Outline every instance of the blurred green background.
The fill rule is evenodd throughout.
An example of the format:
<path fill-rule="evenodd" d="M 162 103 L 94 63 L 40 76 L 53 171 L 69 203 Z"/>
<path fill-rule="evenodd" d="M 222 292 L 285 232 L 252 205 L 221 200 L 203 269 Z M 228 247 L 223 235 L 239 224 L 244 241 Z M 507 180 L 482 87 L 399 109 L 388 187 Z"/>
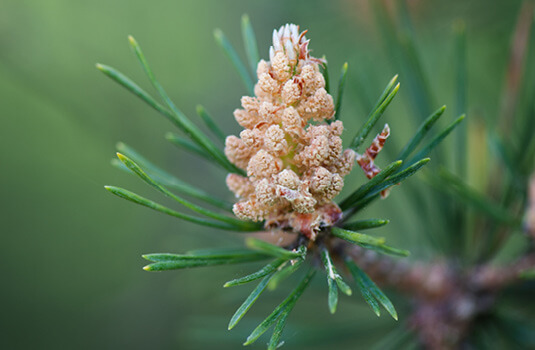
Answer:
<path fill-rule="evenodd" d="M 327 56 L 333 78 L 346 60 L 350 68 L 342 116 L 348 130 L 356 130 L 367 113 L 356 93 L 373 100 L 396 72 L 374 24 L 368 1 L 345 0 L 261 1 L 129 1 L 3 0 L 0 4 L 0 185 L 2 236 L 1 250 L 3 277 L 0 292 L 0 347 L 4 349 L 225 349 L 235 349 L 288 290 L 270 293 L 233 332 L 226 331 L 227 321 L 251 289 L 247 286 L 223 291 L 223 282 L 250 270 L 226 267 L 166 273 L 144 273 L 141 254 L 156 252 L 183 252 L 189 249 L 241 244 L 241 236 L 197 227 L 118 199 L 103 190 L 103 184 L 119 185 L 155 199 L 161 199 L 138 180 L 110 166 L 116 141 L 124 141 L 173 173 L 221 197 L 231 198 L 224 185 L 223 171 L 179 151 L 162 138 L 165 132 L 174 128 L 144 104 L 98 72 L 94 63 L 102 62 L 118 68 L 148 88 L 148 84 L 125 39 L 129 33 L 135 36 L 160 80 L 181 109 L 193 118 L 196 104 L 203 103 L 228 134 L 240 132 L 231 115 L 245 89 L 213 39 L 213 28 L 220 27 L 241 50 L 240 16 L 248 12 L 258 38 L 261 55 L 266 59 L 272 30 L 289 21 L 308 29 L 314 56 Z M 452 25 L 459 17 L 467 23 L 470 112 L 491 122 L 497 110 L 511 36 L 520 1 L 408 1 L 426 73 L 431 73 L 437 107 L 453 102 Z M 345 348 L 365 348 L 380 336 L 382 327 L 395 327 L 395 322 L 386 317 L 376 318 L 358 296 L 342 299 L 336 316 L 328 316 L 325 282 L 320 277 L 297 306 L 283 337 L 289 348 L 323 349 L 329 344 Z M 388 201 L 374 204 L 368 215 L 393 219 L 381 233 L 402 247 L 412 249 L 416 258 L 426 257 L 424 249 L 418 249 L 418 215 L 404 205 L 404 191 L 396 189 Z M 399 77 L 403 88 L 385 117 L 394 132 L 389 144 L 394 155 L 416 127 L 402 119 L 411 112 L 403 75 Z M 364 177 L 357 172 L 347 180 L 348 187 L 355 187 Z"/>

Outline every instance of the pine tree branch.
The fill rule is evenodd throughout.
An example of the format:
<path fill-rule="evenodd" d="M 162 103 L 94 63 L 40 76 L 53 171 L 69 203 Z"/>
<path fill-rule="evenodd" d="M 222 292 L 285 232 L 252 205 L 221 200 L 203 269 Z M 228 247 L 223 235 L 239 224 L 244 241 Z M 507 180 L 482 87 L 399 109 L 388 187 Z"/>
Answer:
<path fill-rule="evenodd" d="M 348 256 L 379 285 L 393 289 L 411 299 L 414 306 L 408 321 L 409 328 L 415 331 L 425 348 L 434 349 L 458 349 L 469 334 L 472 325 L 478 316 L 489 312 L 494 307 L 497 296 L 504 290 L 525 279 L 535 277 L 535 252 L 531 251 L 512 263 L 500 266 L 488 263 L 472 269 L 461 270 L 454 261 L 439 260 L 430 262 L 408 262 L 380 254 L 360 247 L 340 242 L 337 248 Z"/>

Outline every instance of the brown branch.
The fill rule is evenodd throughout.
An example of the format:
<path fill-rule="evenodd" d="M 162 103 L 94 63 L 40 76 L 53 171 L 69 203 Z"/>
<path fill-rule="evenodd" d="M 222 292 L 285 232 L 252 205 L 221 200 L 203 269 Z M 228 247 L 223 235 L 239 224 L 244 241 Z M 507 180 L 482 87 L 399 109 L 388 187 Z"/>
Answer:
<path fill-rule="evenodd" d="M 461 270 L 452 263 L 446 260 L 431 262 L 408 262 L 388 257 L 366 249 L 341 243 L 346 253 L 379 285 L 386 286 L 406 295 L 411 299 L 413 306 L 412 313 L 407 324 L 414 330 L 423 346 L 429 349 L 456 349 L 460 348 L 476 318 L 491 309 L 495 303 L 496 297 L 502 290 L 519 281 L 521 271 L 535 267 L 535 253 L 530 253 L 508 265 L 502 266 L 494 266 L 490 264 L 485 264 L 470 270 Z"/>

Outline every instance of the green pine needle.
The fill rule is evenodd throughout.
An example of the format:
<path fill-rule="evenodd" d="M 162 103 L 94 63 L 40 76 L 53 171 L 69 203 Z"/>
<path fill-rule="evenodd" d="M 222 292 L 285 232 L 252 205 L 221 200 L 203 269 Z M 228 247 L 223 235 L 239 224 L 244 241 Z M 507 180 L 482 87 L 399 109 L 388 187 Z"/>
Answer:
<path fill-rule="evenodd" d="M 220 141 L 224 144 L 225 143 L 226 135 L 218 126 L 215 122 L 213 118 L 206 110 L 202 105 L 198 105 L 196 109 L 196 111 L 198 115 L 203 121 L 208 128 L 217 138 Z"/>
<path fill-rule="evenodd" d="M 338 300 L 338 287 L 345 295 L 351 295 L 352 291 L 350 287 L 343 281 L 341 277 L 338 273 L 333 263 L 327 248 L 323 247 L 321 250 L 321 256 L 324 267 L 327 274 L 328 290 L 329 288 L 328 297 L 328 305 L 330 311 L 333 315 L 336 311 Z"/>
<path fill-rule="evenodd" d="M 271 257 L 268 255 L 246 249 L 225 249 L 211 249 L 194 251 L 190 251 L 185 254 L 159 253 L 145 254 L 144 253 L 143 258 L 152 262 L 172 262 L 188 260 L 248 260 L 255 261 L 261 259 L 267 259 Z"/>
<path fill-rule="evenodd" d="M 293 263 L 278 270 L 270 281 L 268 285 L 268 289 L 271 291 L 275 290 L 282 281 L 287 278 L 291 275 L 296 271 L 298 270 L 305 260 L 306 259 L 296 259 L 292 261 Z"/>
<path fill-rule="evenodd" d="M 200 218 L 174 211 L 164 206 L 124 189 L 113 186 L 104 186 L 106 190 L 117 196 L 132 202 L 175 217 L 201 225 L 227 230 L 238 231 L 250 231 L 245 229 L 218 221 L 208 220 L 204 218 Z"/>
<path fill-rule="evenodd" d="M 259 61 L 259 53 L 256 40 L 256 37 L 250 21 L 248 15 L 244 14 L 241 19 L 241 27 L 243 40 L 246 53 L 252 73 L 254 77 L 256 74 L 257 65 Z"/>
<path fill-rule="evenodd" d="M 379 195 L 379 193 L 395 185 L 399 184 L 416 173 L 424 166 L 430 161 L 430 158 L 424 158 L 413 164 L 405 169 L 394 175 L 389 177 L 375 186 L 370 189 L 370 190 L 362 200 L 355 203 L 354 206 L 359 207 L 360 202 L 373 197 Z"/>
<path fill-rule="evenodd" d="M 466 42 L 466 26 L 463 20 L 459 20 L 454 24 L 455 46 L 455 60 L 456 74 L 455 113 L 457 115 L 461 115 L 467 111 L 467 65 Z M 459 174 L 466 175 L 467 160 L 466 153 L 468 129 L 466 125 L 460 127 L 456 136 L 456 151 L 457 169 Z"/>
<path fill-rule="evenodd" d="M 368 229 L 380 227 L 388 224 L 390 220 L 376 219 L 369 219 L 365 220 L 361 220 L 349 223 L 345 223 L 342 227 L 343 228 L 350 231 Z"/>
<path fill-rule="evenodd" d="M 143 255 L 144 259 L 155 262 L 144 267 L 143 269 L 147 271 L 159 271 L 179 269 L 194 267 L 199 267 L 250 262 L 268 259 L 269 256 L 255 252 L 245 250 L 223 251 L 218 254 L 208 254 L 200 255 L 188 254 L 184 255 L 165 253 L 151 254 Z"/>
<path fill-rule="evenodd" d="M 400 84 L 396 83 L 398 75 L 394 76 L 386 87 L 373 109 L 370 113 L 367 120 L 354 138 L 350 146 L 351 149 L 357 151 L 364 141 L 370 132 L 373 127 L 377 122 L 393 99 L 397 93 L 399 89 Z"/>
<path fill-rule="evenodd" d="M 349 296 L 353 295 L 352 294 L 352 291 L 348 284 L 343 281 L 340 275 L 335 280 L 338 286 L 338 287 L 342 292 L 343 293 Z"/>
<path fill-rule="evenodd" d="M 375 251 L 383 254 L 395 256 L 400 257 L 406 257 L 410 256 L 410 252 L 406 250 L 390 247 L 392 246 L 382 245 L 376 245 L 360 244 L 361 247 Z"/>
<path fill-rule="evenodd" d="M 412 94 L 415 103 L 412 104 L 419 116 L 423 117 L 431 111 L 434 104 L 431 94 L 426 74 L 424 72 L 418 52 L 412 35 L 408 32 L 405 32 L 398 35 L 400 48 L 404 58 L 400 62 L 404 64 L 405 77 L 409 80 L 410 91 Z"/>
<path fill-rule="evenodd" d="M 336 312 L 338 301 L 338 289 L 336 284 L 334 280 L 329 278 L 327 279 L 328 285 L 328 305 L 330 313 L 333 314 Z"/>
<path fill-rule="evenodd" d="M 396 2 L 397 8 L 395 12 L 399 18 L 388 18 L 383 29 L 390 32 L 386 35 L 390 38 L 388 45 L 393 46 L 397 51 L 394 55 L 398 56 L 398 60 L 403 76 L 407 78 L 410 96 L 414 99 L 411 105 L 415 110 L 416 115 L 423 117 L 430 112 L 434 104 L 428 78 L 424 71 L 420 56 L 417 49 L 415 34 L 407 6 L 406 0 Z M 382 11 L 386 13 L 385 4 L 382 3 Z"/>
<path fill-rule="evenodd" d="M 338 120 L 340 116 L 340 112 L 341 108 L 343 95 L 348 68 L 348 64 L 349 63 L 345 62 L 342 67 L 340 76 L 339 80 L 338 93 L 336 99 L 334 120 Z"/>
<path fill-rule="evenodd" d="M 513 153 L 511 149 L 510 144 L 505 144 L 496 133 L 491 132 L 488 136 L 489 145 L 491 150 L 500 160 L 504 166 L 504 167 L 510 174 L 514 178 L 519 180 L 523 178 L 522 171 L 519 167 L 520 164 L 517 164 L 514 159 Z M 523 181 L 518 181 L 518 185 L 522 186 L 526 183 Z M 526 191 L 523 188 L 522 191 Z"/>
<path fill-rule="evenodd" d="M 269 316 L 258 326 L 253 331 L 249 336 L 246 341 L 243 345 L 249 345 L 253 343 L 273 325 L 279 318 L 279 317 L 285 313 L 289 313 L 306 288 L 309 284 L 315 273 L 315 269 L 311 268 L 304 278 L 303 278 L 299 284 L 285 300 L 279 304 Z"/>
<path fill-rule="evenodd" d="M 166 141 L 167 140 L 177 147 L 185 150 L 193 154 L 195 154 L 210 161 L 215 159 L 203 149 L 191 141 L 178 135 L 171 132 L 165 134 Z"/>
<path fill-rule="evenodd" d="M 244 84 L 246 88 L 249 95 L 254 96 L 254 87 L 253 82 L 249 74 L 245 65 L 241 59 L 232 45 L 220 29 L 216 29 L 214 32 L 214 37 L 217 43 L 223 51 L 234 67 L 238 73 Z"/>
<path fill-rule="evenodd" d="M 479 193 L 463 182 L 464 181 L 445 169 L 441 169 L 439 172 L 439 178 L 442 180 L 437 188 L 441 190 L 449 190 L 459 199 L 461 204 L 468 205 L 481 212 L 487 215 L 494 220 L 514 227 L 521 227 L 521 219 L 517 219 L 504 208 L 490 199 Z"/>
<path fill-rule="evenodd" d="M 399 256 L 406 256 L 410 255 L 408 251 L 398 249 L 385 245 L 385 238 L 377 238 L 367 235 L 351 231 L 336 227 L 333 227 L 331 230 L 332 235 L 367 249 L 370 249 L 381 253 Z"/>
<path fill-rule="evenodd" d="M 238 309 L 232 317 L 230 321 L 228 326 L 228 330 L 230 330 L 236 326 L 239 321 L 243 318 L 246 313 L 256 301 L 265 289 L 268 284 L 272 278 L 275 272 L 272 273 L 265 276 Z"/>
<path fill-rule="evenodd" d="M 204 148 L 211 154 L 218 154 L 214 157 L 220 166 L 231 172 L 244 175 L 244 171 L 234 166 L 227 160 L 222 151 L 218 150 L 202 133 L 199 129 L 186 118 L 180 111 L 176 110 L 172 112 L 165 108 L 146 92 L 130 79 L 120 72 L 113 68 L 102 64 L 97 64 L 96 67 L 107 76 L 140 98 L 150 106 L 164 116 L 187 134 L 192 137 L 192 139 Z"/>
<path fill-rule="evenodd" d="M 324 266 L 327 261 L 329 277 L 334 279 L 341 291 L 345 294 L 349 296 L 353 295 L 352 294 L 352 291 L 350 287 L 344 282 L 342 278 L 337 271 L 336 267 L 335 267 L 329 254 L 327 249 L 325 249 L 324 258 Z"/>
<path fill-rule="evenodd" d="M 385 238 L 379 238 L 373 237 L 369 235 L 359 233 L 351 231 L 337 227 L 332 227 L 331 231 L 332 235 L 358 245 L 365 244 L 376 246 L 382 246 L 385 242 Z"/>
<path fill-rule="evenodd" d="M 238 256 L 249 255 L 255 255 L 259 253 L 259 252 L 244 248 L 207 248 L 205 249 L 198 249 L 187 251 L 184 256 L 200 256 L 214 258 L 225 258 Z M 159 254 L 148 254 L 143 257 L 149 257 L 147 256 L 153 257 Z M 261 254 L 269 259 L 269 255 L 264 254 L 260 253 Z"/>
<path fill-rule="evenodd" d="M 184 130 L 183 126 L 181 121 L 175 117 L 175 115 L 166 108 L 160 104 L 152 97 L 135 83 L 123 74 L 115 69 L 111 67 L 101 64 L 97 64 L 96 67 L 102 72 L 113 80 L 121 85 L 134 94 L 140 98 L 150 106 L 163 115 L 169 120 L 174 123 L 182 130 Z"/>
<path fill-rule="evenodd" d="M 278 348 L 284 344 L 284 342 L 280 342 L 281 337 L 288 317 L 293 307 L 293 304 L 292 307 L 288 306 L 286 308 L 281 314 L 275 325 L 274 330 L 270 339 L 267 350 L 274 350 Z"/>
<path fill-rule="evenodd" d="M 388 298 L 367 275 L 367 274 L 358 267 L 351 259 L 347 258 L 346 261 L 346 265 L 353 276 L 359 287 L 363 296 L 378 316 L 380 315 L 379 311 L 377 307 L 377 303 L 370 302 L 370 295 L 374 297 L 385 309 L 397 322 L 398 316 L 394 306 Z"/>
<path fill-rule="evenodd" d="M 163 186 L 159 184 L 150 177 L 134 162 L 131 159 L 120 153 L 117 153 L 118 158 L 132 171 L 137 175 L 145 182 L 165 195 L 173 199 L 188 208 L 200 214 L 243 229 L 252 231 L 261 229 L 261 225 L 253 223 L 242 221 L 236 218 L 220 214 L 201 207 L 190 202 L 176 195 Z"/>
<path fill-rule="evenodd" d="M 333 265 L 329 254 L 326 248 L 322 248 L 321 252 L 321 256 L 327 276 L 328 290 L 328 304 L 331 314 L 334 314 L 336 311 L 338 300 L 338 289 L 335 280 L 337 274 L 335 269 Z"/>
<path fill-rule="evenodd" d="M 234 280 L 228 281 L 224 284 L 225 288 L 233 286 L 236 286 L 248 283 L 259 279 L 271 274 L 276 271 L 284 264 L 288 261 L 288 259 L 280 258 L 268 264 L 256 272 Z"/>
<path fill-rule="evenodd" d="M 353 206 L 358 201 L 363 198 L 370 193 L 371 189 L 375 187 L 387 179 L 391 175 L 393 174 L 402 166 L 403 162 L 399 160 L 389 164 L 389 165 L 366 183 L 362 185 L 345 199 L 340 203 L 340 207 L 343 211 Z"/>
<path fill-rule="evenodd" d="M 129 78 L 122 73 L 115 69 L 109 66 L 103 64 L 97 63 L 96 68 L 110 78 L 137 96 L 157 111 L 165 116 L 170 120 L 174 119 L 173 118 L 172 113 L 159 103 L 145 91 Z"/>
<path fill-rule="evenodd" d="M 325 63 L 323 63 L 320 67 L 322 73 L 325 81 L 325 88 L 326 92 L 330 94 L 330 82 L 328 70 L 328 63 L 325 56 L 323 56 L 322 59 L 323 59 Z"/>
<path fill-rule="evenodd" d="M 373 296 L 371 292 L 366 286 L 361 278 L 355 277 L 356 276 L 352 273 L 361 293 L 364 299 L 372 309 L 378 317 L 382 314 L 381 313 L 379 305 L 377 301 Z M 348 266 L 348 270 L 350 270 L 350 272 L 353 272 L 349 266 Z M 349 265 L 351 263 L 346 261 L 346 264 Z"/>
<path fill-rule="evenodd" d="M 407 157 L 414 151 L 431 128 L 438 120 L 443 114 L 447 106 L 443 106 L 437 110 L 426 119 L 420 126 L 415 134 L 402 150 L 396 159 L 406 160 Z"/>
<path fill-rule="evenodd" d="M 214 143 L 194 124 L 179 110 L 169 97 L 164 89 L 156 79 L 140 47 L 133 37 L 129 35 L 129 42 L 141 65 L 153 86 L 170 109 L 171 115 L 171 121 L 173 122 L 195 142 L 204 149 L 221 165 L 230 172 L 237 173 L 243 175 L 244 172 L 231 163 L 220 149 L 216 147 Z"/>
<path fill-rule="evenodd" d="M 246 246 L 252 249 L 260 251 L 273 256 L 287 259 L 305 258 L 307 250 L 305 246 L 301 246 L 295 251 L 291 251 L 273 244 L 267 242 L 253 237 L 248 237 L 245 242 L 246 242 Z"/>
<path fill-rule="evenodd" d="M 419 160 L 424 158 L 428 156 L 431 151 L 439 144 L 441 143 L 443 139 L 457 127 L 464 119 L 466 115 L 462 115 L 459 117 L 440 133 L 431 141 L 425 146 L 409 161 L 405 162 L 406 166 L 414 164 Z"/>
<path fill-rule="evenodd" d="M 380 197 L 381 192 L 395 185 L 399 184 L 404 180 L 413 175 L 431 160 L 428 158 L 424 158 L 408 167 L 404 170 L 390 177 L 368 189 L 362 198 L 343 206 L 349 208 L 345 213 L 345 220 L 350 219 L 357 211 L 362 209 L 375 200 Z"/>
<path fill-rule="evenodd" d="M 145 168 L 147 173 L 158 182 L 181 193 L 203 201 L 216 207 L 231 212 L 232 210 L 233 203 L 228 202 L 217 198 L 210 194 L 192 185 L 181 180 L 170 174 L 153 164 L 131 147 L 119 141 L 116 146 L 117 150 L 130 158 L 135 162 Z M 133 173 L 122 162 L 115 158 L 111 160 L 113 165 L 128 172 Z"/>

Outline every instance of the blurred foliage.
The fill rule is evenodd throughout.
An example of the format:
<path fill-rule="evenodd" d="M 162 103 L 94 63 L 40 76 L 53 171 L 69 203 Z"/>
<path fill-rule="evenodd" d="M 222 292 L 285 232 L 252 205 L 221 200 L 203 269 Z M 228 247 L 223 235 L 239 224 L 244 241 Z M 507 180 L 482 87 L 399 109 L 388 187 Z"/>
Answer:
<path fill-rule="evenodd" d="M 126 92 L 116 87 L 95 70 L 93 63 L 103 61 L 120 67 L 138 80 L 144 79 L 126 43 L 127 34 L 133 34 L 142 44 L 160 80 L 180 108 L 188 115 L 194 115 L 196 105 L 202 102 L 228 134 L 239 130 L 231 115 L 245 89 L 214 42 L 213 28 L 222 27 L 232 43 L 240 42 L 239 22 L 242 13 L 248 13 L 258 37 L 261 57 L 266 57 L 272 30 L 287 22 L 295 22 L 313 33 L 314 56 L 327 55 L 333 77 L 346 60 L 349 64 L 342 116 L 347 129 L 357 131 L 371 107 L 366 105 L 381 91 L 385 81 L 398 72 L 395 59 L 385 50 L 367 1 L 214 1 L 160 1 L 149 4 L 139 1 L 94 1 L 90 2 L 9 0 L 0 3 L 0 91 L 1 101 L 0 148 L 2 216 L 2 260 L 6 276 L 0 294 L 2 302 L 0 347 L 7 348 L 127 348 L 234 349 L 261 319 L 247 319 L 231 333 L 225 331 L 229 318 L 243 299 L 245 291 L 237 289 L 214 294 L 217 284 L 248 273 L 239 267 L 223 267 L 211 270 L 181 271 L 174 276 L 143 273 L 141 254 L 147 251 L 184 251 L 202 246 L 214 247 L 242 240 L 239 236 L 194 226 L 118 200 L 108 195 L 101 186 L 109 181 L 144 191 L 139 182 L 108 165 L 116 139 L 134 145 L 151 159 L 214 194 L 231 199 L 230 193 L 214 178 L 223 179 L 224 172 L 177 150 L 162 138 L 171 126 Z M 495 123 L 512 32 L 520 1 L 409 1 L 424 71 L 433 75 L 432 89 L 442 102 L 454 106 L 453 49 L 452 23 L 460 17 L 466 22 L 468 66 L 468 107 L 476 126 Z M 396 326 L 391 319 L 371 317 L 368 306 L 357 298 L 341 300 L 336 318 L 324 323 L 329 311 L 324 302 L 324 281 L 315 280 L 306 297 L 300 301 L 285 334 L 286 343 L 291 348 L 323 349 L 327 344 L 341 348 L 353 347 L 356 338 L 364 349 L 382 335 L 374 326 Z M 410 247 L 415 257 L 428 257 L 430 251 L 412 249 L 425 233 L 413 229 L 419 213 L 406 209 L 403 187 L 398 195 L 367 210 L 368 217 L 389 217 L 392 227 L 402 227 L 398 233 L 382 227 L 381 231 L 394 245 Z M 394 131 L 385 152 L 399 150 L 418 125 L 408 125 L 406 116 L 412 113 L 410 89 L 405 88 L 384 117 Z M 289 290 L 273 292 L 257 315 L 266 315 Z M 358 188 L 365 176 L 357 175 L 347 180 L 346 189 Z M 473 177 L 475 188 L 485 187 Z M 450 121 L 456 110 L 446 112 Z M 400 320 L 407 314 L 398 308 Z M 485 153 L 475 145 L 483 160 Z"/>

